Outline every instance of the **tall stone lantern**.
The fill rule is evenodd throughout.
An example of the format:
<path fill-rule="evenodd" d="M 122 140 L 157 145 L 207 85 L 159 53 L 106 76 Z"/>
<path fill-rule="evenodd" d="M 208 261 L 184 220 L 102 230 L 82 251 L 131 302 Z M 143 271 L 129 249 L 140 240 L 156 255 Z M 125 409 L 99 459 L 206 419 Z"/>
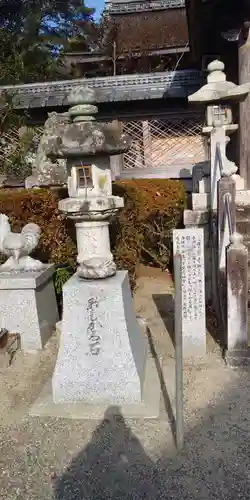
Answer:
<path fill-rule="evenodd" d="M 99 110 L 93 103 L 97 98 L 93 89 L 81 87 L 73 90 L 67 99 L 70 106 L 69 113 L 71 120 L 65 127 L 63 134 L 57 138 L 51 149 L 50 157 L 63 158 L 67 159 L 68 187 L 69 198 L 59 201 L 59 209 L 75 222 L 76 229 L 78 254 L 77 259 L 79 266 L 77 270 L 78 276 L 87 279 L 94 279 L 105 278 L 115 274 L 116 268 L 110 248 L 109 231 L 109 222 L 110 216 L 123 207 L 123 198 L 112 195 L 112 188 L 110 162 L 110 155 L 116 155 L 130 149 L 130 140 L 128 136 L 121 135 L 112 124 L 104 124 L 95 122 L 95 115 Z"/>
<path fill-rule="evenodd" d="M 67 159 L 67 165 L 69 198 L 59 201 L 59 209 L 75 222 L 78 254 L 77 258 L 78 266 L 77 271 L 63 287 L 63 314 L 59 352 L 52 380 L 53 399 L 55 403 L 75 402 L 121 404 L 141 402 L 144 378 L 146 351 L 146 343 L 139 328 L 133 307 L 127 271 L 117 271 L 110 248 L 109 229 L 109 217 L 123 207 L 123 199 L 112 195 L 110 156 L 122 153 L 130 147 L 130 139 L 119 133 L 118 129 L 110 124 L 96 122 L 94 117 L 98 110 L 94 104 L 97 100 L 97 96 L 93 90 L 86 87 L 77 87 L 71 93 L 68 99 L 71 122 L 65 126 L 64 132 L 51 143 L 50 156 Z"/>
<path fill-rule="evenodd" d="M 244 100 L 249 92 L 250 88 L 249 84 L 238 85 L 227 80 L 224 70 L 225 66 L 223 62 L 218 60 L 213 60 L 207 67 L 208 72 L 207 83 L 196 92 L 188 97 L 189 103 L 206 104 L 206 124 L 203 129 L 204 134 L 209 135 L 211 168 L 210 175 L 210 207 L 214 211 L 217 207 L 217 182 L 222 175 L 228 176 L 235 175 L 238 169 L 234 162 L 229 161 L 226 156 L 226 148 L 229 138 L 227 135 L 237 130 L 238 125 L 233 123 L 232 112 L 232 103 Z M 221 155 L 222 159 L 223 171 L 220 171 L 220 166 L 216 150 L 220 146 Z M 199 209 L 207 208 L 209 207 L 200 205 Z"/>
<path fill-rule="evenodd" d="M 237 165 L 226 157 L 226 148 L 229 141 L 229 135 L 238 129 L 238 124 L 233 123 L 232 104 L 244 100 L 249 92 L 250 84 L 238 85 L 227 80 L 225 72 L 225 66 L 222 61 L 214 60 L 207 66 L 207 83 L 196 92 L 188 97 L 190 103 L 206 105 L 206 122 L 202 132 L 208 136 L 210 157 L 208 162 L 204 162 L 203 166 L 194 167 L 193 172 L 192 210 L 185 210 L 184 215 L 184 223 L 186 227 L 204 227 L 205 257 L 206 299 L 208 303 L 215 298 L 214 304 L 217 311 L 218 306 L 217 264 L 217 258 L 219 263 L 219 270 L 225 268 L 225 252 L 220 251 L 218 256 L 215 251 L 217 245 L 226 240 L 225 236 L 229 229 L 218 230 L 220 223 L 217 212 L 218 196 L 218 181 L 222 178 L 220 185 L 220 192 L 222 192 L 222 184 L 230 186 L 230 204 L 235 196 L 236 190 L 244 190 L 244 180 L 236 173 L 238 169 Z"/>

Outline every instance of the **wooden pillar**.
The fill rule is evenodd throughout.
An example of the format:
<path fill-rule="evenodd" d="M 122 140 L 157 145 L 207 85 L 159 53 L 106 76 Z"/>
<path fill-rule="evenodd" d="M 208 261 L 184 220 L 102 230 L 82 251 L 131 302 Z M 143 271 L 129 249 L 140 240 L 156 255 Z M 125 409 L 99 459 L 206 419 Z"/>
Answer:
<path fill-rule="evenodd" d="M 226 264 L 226 250 L 230 242 L 230 232 L 235 232 L 236 226 L 236 207 L 235 202 L 236 192 L 236 188 L 234 180 L 230 177 L 223 176 L 218 183 L 218 225 L 217 229 L 218 233 L 218 272 L 225 272 Z M 228 196 L 228 203 L 229 209 L 231 216 L 232 227 L 230 229 L 229 224 L 228 218 L 229 217 L 225 216 L 226 206 L 225 196 Z"/>
<path fill-rule="evenodd" d="M 250 97 L 249 93 L 245 100 L 240 105 L 240 126 L 239 131 L 240 167 L 240 175 L 244 178 L 245 184 L 245 188 L 250 188 Z M 239 44 L 239 84 L 247 83 L 250 82 L 250 36 L 249 23 L 245 23 L 244 27 L 241 32 Z"/>
<path fill-rule="evenodd" d="M 110 164 L 111 168 L 112 180 L 114 180 L 119 177 L 123 169 L 124 163 L 124 157 L 123 153 L 118 155 L 114 155 L 110 157 Z M 122 127 L 122 123 L 117 120 L 113 120 L 112 125 L 117 128 L 120 134 L 124 133 L 123 132 Z"/>
<path fill-rule="evenodd" d="M 112 179 L 114 182 L 116 178 L 119 178 L 123 170 L 124 159 L 123 154 L 118 154 L 120 155 L 112 155 L 110 158 L 110 162 Z"/>
<path fill-rule="evenodd" d="M 142 122 L 143 137 L 143 142 L 144 162 L 144 166 L 149 169 L 152 165 L 152 148 L 151 137 L 150 126 L 148 120 L 146 120 Z"/>
<path fill-rule="evenodd" d="M 230 356 L 234 357 L 245 358 L 245 352 L 248 348 L 248 249 L 243 243 L 243 236 L 237 233 L 233 233 L 231 237 L 231 243 L 227 250 L 227 346 Z"/>

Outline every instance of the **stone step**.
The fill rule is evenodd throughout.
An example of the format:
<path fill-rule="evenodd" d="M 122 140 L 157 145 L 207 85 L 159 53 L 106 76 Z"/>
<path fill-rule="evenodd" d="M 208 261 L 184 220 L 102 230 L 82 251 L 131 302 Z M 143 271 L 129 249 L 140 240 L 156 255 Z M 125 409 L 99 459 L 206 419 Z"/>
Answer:
<path fill-rule="evenodd" d="M 243 240 L 244 245 L 247 247 L 248 251 L 248 263 L 250 259 L 250 242 L 249 240 L 245 241 Z"/>
<path fill-rule="evenodd" d="M 225 360 L 228 366 L 235 367 L 239 367 L 243 368 L 245 365 L 245 367 L 249 367 L 250 363 L 250 349 L 246 349 L 248 350 L 238 350 L 228 351 L 226 354 Z"/>
<path fill-rule="evenodd" d="M 237 222 L 244 221 L 250 221 L 250 207 L 248 206 L 246 207 L 240 207 L 242 208 L 236 207 L 236 220 Z"/>
<path fill-rule="evenodd" d="M 248 247 L 249 249 L 250 245 L 250 235 L 243 235 L 243 241 L 244 245 Z"/>
<path fill-rule="evenodd" d="M 244 236 L 249 236 L 249 240 L 250 238 L 250 219 L 248 220 L 242 220 L 240 221 L 236 220 L 236 228 L 237 232 L 243 235 Z"/>

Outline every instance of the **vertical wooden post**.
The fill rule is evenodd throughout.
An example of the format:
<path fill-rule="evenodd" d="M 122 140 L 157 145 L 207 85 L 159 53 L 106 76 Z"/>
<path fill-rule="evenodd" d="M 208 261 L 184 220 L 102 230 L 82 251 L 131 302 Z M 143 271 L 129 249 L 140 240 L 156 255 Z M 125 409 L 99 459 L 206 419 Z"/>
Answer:
<path fill-rule="evenodd" d="M 118 154 L 120 155 L 114 155 L 110 157 L 110 164 L 111 168 L 112 180 L 114 180 L 119 177 L 123 169 L 123 154 Z"/>
<path fill-rule="evenodd" d="M 250 188 L 250 139 L 249 141 L 250 133 L 250 95 L 249 93 L 244 102 L 240 103 L 240 122 L 239 135 L 240 169 L 240 175 L 244 178 L 245 184 L 245 188 Z M 241 33 L 240 38 L 238 55 L 239 57 L 239 84 L 247 83 L 250 82 L 250 32 L 249 27 L 246 23 Z"/>
<path fill-rule="evenodd" d="M 182 327 L 182 315 L 180 312 L 182 308 L 182 299 L 181 258 L 181 254 L 175 254 L 174 261 L 175 290 L 175 381 L 176 403 L 176 445 L 178 450 L 182 449 L 184 444 L 184 419 L 183 396 L 183 350 Z"/>
<path fill-rule="evenodd" d="M 232 232 L 235 232 L 236 224 L 236 209 L 235 202 L 236 192 L 236 188 L 234 180 L 230 177 L 224 176 L 219 180 L 218 185 L 218 263 L 219 271 L 225 270 L 226 266 L 226 249 L 230 242 L 230 230 L 228 222 L 228 218 L 225 212 L 225 195 L 228 195 L 230 212 L 231 216 L 232 226 Z"/>
<path fill-rule="evenodd" d="M 110 163 L 112 178 L 112 180 L 115 180 L 119 176 L 123 169 L 124 158 L 123 154 L 118 154 L 120 155 L 115 155 L 110 157 Z M 113 122 L 112 122 L 117 129 L 118 129 L 121 134 L 122 132 L 122 122 L 120 122 L 117 120 L 113 120 Z"/>
<path fill-rule="evenodd" d="M 143 144 L 144 162 L 144 166 L 149 169 L 152 165 L 152 150 L 151 137 L 150 126 L 148 120 L 146 120 L 142 122 L 143 137 Z"/>
<path fill-rule="evenodd" d="M 222 161 L 225 157 L 226 139 L 225 131 L 223 127 L 217 127 L 212 130 L 210 138 L 211 172 L 210 177 L 211 185 L 210 189 L 211 201 L 211 210 L 217 210 L 217 199 L 218 182 L 221 177 L 222 173 L 220 169 L 222 166 L 220 165 L 219 158 L 218 149 L 220 149 Z"/>

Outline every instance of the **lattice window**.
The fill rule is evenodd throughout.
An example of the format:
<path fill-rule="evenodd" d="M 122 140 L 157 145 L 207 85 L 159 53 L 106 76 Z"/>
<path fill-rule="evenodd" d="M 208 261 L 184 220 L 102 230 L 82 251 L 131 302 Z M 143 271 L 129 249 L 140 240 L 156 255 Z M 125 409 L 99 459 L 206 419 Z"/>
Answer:
<path fill-rule="evenodd" d="M 143 138 L 142 121 L 133 121 L 131 122 L 123 123 L 122 128 L 124 133 L 127 133 L 131 137 L 132 141 L 130 149 L 127 153 L 124 154 L 124 168 L 144 168 L 144 155 Z"/>
<path fill-rule="evenodd" d="M 152 119 L 148 121 L 132 121 L 123 123 L 123 131 L 131 136 L 132 140 L 132 145 L 129 151 L 124 154 L 124 167 L 125 169 L 150 167 L 149 168 L 165 167 L 171 165 L 182 165 L 196 163 L 205 159 L 205 146 L 202 134 L 202 123 L 196 118 L 188 116 L 179 118 L 173 117 L 169 117 L 158 119 Z"/>
<path fill-rule="evenodd" d="M 40 138 L 43 132 L 43 128 L 30 129 L 25 127 L 21 128 L 12 128 L 0 135 L 0 175 L 3 175 L 10 179 L 14 179 L 22 181 L 29 175 L 31 174 L 31 160 L 34 159 Z"/>

